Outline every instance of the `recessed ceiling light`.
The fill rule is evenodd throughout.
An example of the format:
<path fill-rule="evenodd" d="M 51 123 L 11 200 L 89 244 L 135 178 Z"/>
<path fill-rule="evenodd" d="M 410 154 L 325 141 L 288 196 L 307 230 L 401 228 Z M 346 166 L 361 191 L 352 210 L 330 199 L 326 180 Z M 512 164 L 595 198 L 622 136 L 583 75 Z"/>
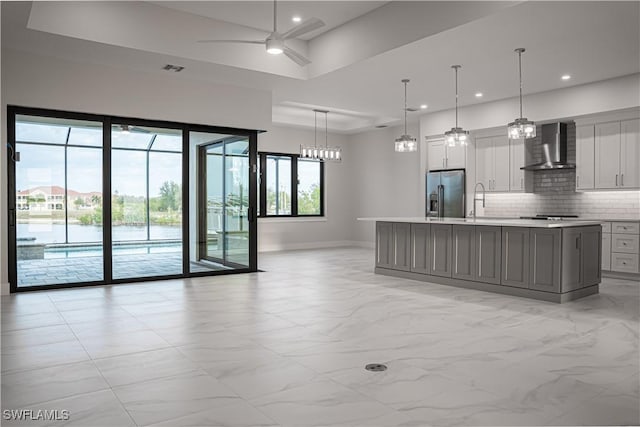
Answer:
<path fill-rule="evenodd" d="M 572 77 L 570 75 L 566 74 L 561 76 L 562 80 L 568 80 Z"/>
<path fill-rule="evenodd" d="M 424 104 L 420 105 L 421 110 L 422 109 L 424 109 L 428 108 L 428 105 L 427 104 Z"/>
<path fill-rule="evenodd" d="M 294 16 L 292 19 L 292 21 L 297 23 L 300 22 L 301 22 L 301 17 L 299 16 Z"/>
<path fill-rule="evenodd" d="M 476 94 L 475 92 L 475 97 L 478 98 L 479 98 L 483 97 L 483 93 L 481 92 L 477 92 Z"/>

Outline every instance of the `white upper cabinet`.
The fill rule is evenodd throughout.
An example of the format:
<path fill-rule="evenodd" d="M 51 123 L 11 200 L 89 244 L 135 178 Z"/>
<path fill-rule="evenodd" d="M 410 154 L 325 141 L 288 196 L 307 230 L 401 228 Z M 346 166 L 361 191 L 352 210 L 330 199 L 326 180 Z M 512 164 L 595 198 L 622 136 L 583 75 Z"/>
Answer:
<path fill-rule="evenodd" d="M 435 140 L 431 141 L 428 141 L 427 146 L 428 144 L 428 169 L 430 170 L 445 169 L 446 157 L 446 153 L 444 140 Z"/>
<path fill-rule="evenodd" d="M 583 190 L 594 189 L 595 153 L 595 126 L 591 124 L 586 125 L 576 126 L 576 189 Z"/>
<path fill-rule="evenodd" d="M 620 186 L 623 188 L 640 188 L 640 119 L 626 120 L 621 122 L 620 161 Z"/>
<path fill-rule="evenodd" d="M 576 182 L 578 190 L 591 188 L 607 190 L 616 190 L 640 188 L 640 119 L 632 119 L 605 123 L 595 123 L 594 128 L 594 172 L 593 187 L 587 187 L 584 180 L 589 167 L 587 149 L 583 154 L 581 143 L 587 141 L 588 134 L 586 129 L 579 129 L 585 133 L 585 138 L 581 139 L 579 133 L 577 140 L 577 160 L 579 171 L 584 171 L 579 174 L 581 182 Z"/>
<path fill-rule="evenodd" d="M 493 191 L 507 192 L 510 188 L 510 154 L 509 139 L 505 136 L 493 137 L 494 149 L 494 172 Z"/>
<path fill-rule="evenodd" d="M 595 188 L 600 189 L 614 189 L 619 188 L 620 180 L 620 143 L 621 139 L 620 130 L 620 121 L 608 123 L 600 123 L 595 125 L 595 173 L 594 180 Z"/>
<path fill-rule="evenodd" d="M 462 146 L 450 147 L 445 144 L 444 140 L 432 140 L 427 142 L 428 148 L 428 170 L 453 169 L 466 168 L 466 146 Z"/>
<path fill-rule="evenodd" d="M 492 137 L 475 138 L 476 150 L 476 183 L 482 183 L 486 191 L 490 191 L 493 177 L 494 162 L 493 145 L 493 141 Z"/>
<path fill-rule="evenodd" d="M 457 169 L 466 167 L 466 146 L 460 146 L 450 147 L 446 146 L 446 161 L 447 169 Z"/>
<path fill-rule="evenodd" d="M 520 168 L 525 166 L 525 160 L 524 139 L 519 139 L 517 140 L 509 140 L 509 145 L 510 159 L 509 164 L 510 170 L 509 191 L 516 192 L 524 191 L 524 170 L 520 169 Z"/>
<path fill-rule="evenodd" d="M 509 142 L 507 136 L 496 136 L 492 137 L 479 137 L 475 139 L 476 145 L 476 182 L 480 182 L 484 185 L 486 192 L 504 192 L 509 191 L 510 171 L 510 159 Z"/>

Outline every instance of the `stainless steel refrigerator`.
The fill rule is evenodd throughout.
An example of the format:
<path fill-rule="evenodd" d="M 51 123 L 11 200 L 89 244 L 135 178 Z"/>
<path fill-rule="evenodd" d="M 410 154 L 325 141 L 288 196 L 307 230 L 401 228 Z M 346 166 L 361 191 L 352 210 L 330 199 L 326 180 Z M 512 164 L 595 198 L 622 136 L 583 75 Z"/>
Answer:
<path fill-rule="evenodd" d="M 465 169 L 450 170 L 434 171 L 427 173 L 426 178 L 426 216 L 435 217 L 465 217 Z"/>

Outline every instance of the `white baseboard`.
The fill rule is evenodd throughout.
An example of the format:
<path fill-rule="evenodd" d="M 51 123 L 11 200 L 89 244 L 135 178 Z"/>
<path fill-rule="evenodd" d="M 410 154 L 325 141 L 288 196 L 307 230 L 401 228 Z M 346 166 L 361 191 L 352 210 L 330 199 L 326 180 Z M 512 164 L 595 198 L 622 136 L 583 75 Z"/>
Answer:
<path fill-rule="evenodd" d="M 375 249 L 375 242 L 371 241 L 354 241 L 353 244 L 353 246 L 355 246 L 370 249 Z"/>
<path fill-rule="evenodd" d="M 0 295 L 9 295 L 10 293 L 10 287 L 9 283 L 0 283 Z"/>
<path fill-rule="evenodd" d="M 374 246 L 373 242 L 364 242 L 344 240 L 342 241 L 334 241 L 312 242 L 296 243 L 290 244 L 288 243 L 263 245 L 259 246 L 259 252 L 269 252 L 282 251 L 297 250 L 318 249 L 353 246 L 362 247 L 373 248 Z M 367 246 L 363 246 L 364 243 Z"/>

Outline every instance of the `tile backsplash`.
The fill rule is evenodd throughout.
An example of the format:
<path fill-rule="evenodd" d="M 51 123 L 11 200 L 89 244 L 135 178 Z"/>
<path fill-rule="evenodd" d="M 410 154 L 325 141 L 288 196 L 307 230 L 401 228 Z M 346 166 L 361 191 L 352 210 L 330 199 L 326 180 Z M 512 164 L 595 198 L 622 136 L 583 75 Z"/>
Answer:
<path fill-rule="evenodd" d="M 486 204 L 483 215 L 493 217 L 508 217 L 531 216 L 538 214 L 554 214 L 575 215 L 586 218 L 603 219 L 640 219 L 640 191 L 594 191 L 592 192 L 554 194 L 520 193 L 499 193 L 495 194 L 487 193 L 486 198 Z"/>

